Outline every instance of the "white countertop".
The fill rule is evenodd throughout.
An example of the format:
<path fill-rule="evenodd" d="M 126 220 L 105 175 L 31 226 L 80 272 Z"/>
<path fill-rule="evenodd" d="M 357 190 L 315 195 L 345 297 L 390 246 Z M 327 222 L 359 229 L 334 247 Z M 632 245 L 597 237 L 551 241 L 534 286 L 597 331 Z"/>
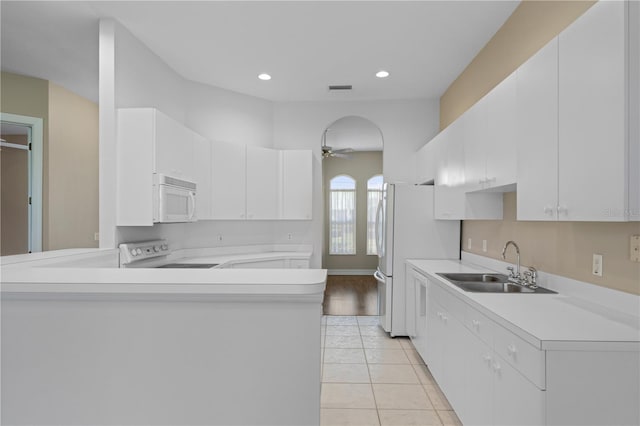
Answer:
<path fill-rule="evenodd" d="M 48 294 L 126 294 L 243 295 L 321 295 L 324 290 L 327 270 L 317 269 L 172 269 L 156 269 L 150 268 L 130 269 L 108 268 L 9 268 L 2 271 L 2 296 L 33 293 Z"/>
<path fill-rule="evenodd" d="M 435 273 L 474 272 L 487 272 L 491 269 L 459 261 L 447 260 L 408 260 L 409 263 L 439 283 L 442 287 L 504 327 L 517 334 L 538 348 L 549 350 L 579 350 L 587 347 L 592 349 L 599 345 L 610 350 L 640 350 L 640 318 L 612 310 L 587 301 L 561 294 L 499 294 L 466 292 Z"/>

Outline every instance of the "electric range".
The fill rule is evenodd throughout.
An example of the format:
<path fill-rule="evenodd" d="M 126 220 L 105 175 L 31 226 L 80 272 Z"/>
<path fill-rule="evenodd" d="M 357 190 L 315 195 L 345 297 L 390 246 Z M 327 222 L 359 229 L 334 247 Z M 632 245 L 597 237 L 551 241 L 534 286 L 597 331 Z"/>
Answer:
<path fill-rule="evenodd" d="M 119 244 L 120 256 L 120 268 L 158 268 L 181 269 L 208 269 L 217 267 L 218 263 L 199 263 L 193 259 L 169 259 L 172 252 L 167 239 L 146 241 Z"/>

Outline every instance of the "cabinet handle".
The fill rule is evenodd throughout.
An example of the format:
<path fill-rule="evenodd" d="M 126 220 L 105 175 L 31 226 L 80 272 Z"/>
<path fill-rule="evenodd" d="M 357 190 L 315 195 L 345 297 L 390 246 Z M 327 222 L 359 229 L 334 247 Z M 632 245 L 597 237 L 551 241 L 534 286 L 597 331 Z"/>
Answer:
<path fill-rule="evenodd" d="M 488 362 L 486 363 L 490 364 L 492 360 L 492 358 L 489 354 L 485 354 L 483 358 L 485 362 Z"/>
<path fill-rule="evenodd" d="M 478 330 L 480 325 L 479 321 L 477 320 L 472 320 L 472 323 L 475 329 Z"/>
<path fill-rule="evenodd" d="M 568 208 L 566 206 L 562 206 L 558 205 L 557 208 L 557 212 L 558 214 L 565 213 L 565 215 L 568 211 Z"/>
<path fill-rule="evenodd" d="M 552 215 L 553 213 L 553 208 L 549 206 L 545 206 L 544 209 L 544 213 L 548 215 Z"/>
<path fill-rule="evenodd" d="M 493 362 L 492 367 L 494 371 L 499 372 L 501 368 L 500 364 L 496 361 L 497 362 Z"/>
<path fill-rule="evenodd" d="M 516 354 L 517 350 L 515 346 L 516 345 L 510 344 L 507 347 L 507 351 L 509 355 L 513 357 Z"/>

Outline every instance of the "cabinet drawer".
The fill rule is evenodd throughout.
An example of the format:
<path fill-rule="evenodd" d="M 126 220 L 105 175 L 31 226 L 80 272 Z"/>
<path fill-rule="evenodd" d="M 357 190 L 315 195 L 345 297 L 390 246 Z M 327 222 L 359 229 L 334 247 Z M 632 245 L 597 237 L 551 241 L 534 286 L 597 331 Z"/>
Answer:
<path fill-rule="evenodd" d="M 428 297 L 433 297 L 443 308 L 447 310 L 452 317 L 462 322 L 464 321 L 466 308 L 466 304 L 458 298 L 442 288 L 437 284 L 429 283 Z"/>
<path fill-rule="evenodd" d="M 494 327 L 493 340 L 494 338 L 494 351 L 539 388 L 544 390 L 546 386 L 545 377 L 545 352 L 538 349 L 506 329 L 496 324 Z"/>
<path fill-rule="evenodd" d="M 493 329 L 496 327 L 494 322 L 474 308 L 467 305 L 464 323 L 467 328 L 475 335 L 492 348 L 493 346 Z"/>
<path fill-rule="evenodd" d="M 289 267 L 295 269 L 308 269 L 309 267 L 309 260 L 299 259 L 291 259 L 289 262 Z"/>

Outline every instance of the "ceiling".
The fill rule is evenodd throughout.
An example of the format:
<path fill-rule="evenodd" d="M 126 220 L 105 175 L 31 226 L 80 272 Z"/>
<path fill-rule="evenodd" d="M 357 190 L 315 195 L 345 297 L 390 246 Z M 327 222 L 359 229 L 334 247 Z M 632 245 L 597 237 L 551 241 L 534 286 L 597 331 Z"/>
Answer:
<path fill-rule="evenodd" d="M 518 1 L 219 1 L 59 2 L 1 1 L 2 70 L 48 79 L 96 102 L 98 97 L 98 20 L 104 16 L 116 19 L 181 75 L 191 80 L 274 101 L 382 100 L 386 99 L 438 98 L 495 33 L 518 5 Z M 328 85 L 354 85 L 350 93 L 329 93 Z M 377 79 L 374 74 L 381 69 L 390 71 L 387 79 Z M 273 78 L 265 82 L 257 79 L 258 73 L 270 73 Z"/>
<path fill-rule="evenodd" d="M 356 116 L 348 116 L 340 119 L 331 124 L 326 130 L 326 145 L 335 149 L 351 148 L 355 151 L 383 151 L 383 143 L 382 134 L 379 128 L 372 122 L 364 118 Z"/>

